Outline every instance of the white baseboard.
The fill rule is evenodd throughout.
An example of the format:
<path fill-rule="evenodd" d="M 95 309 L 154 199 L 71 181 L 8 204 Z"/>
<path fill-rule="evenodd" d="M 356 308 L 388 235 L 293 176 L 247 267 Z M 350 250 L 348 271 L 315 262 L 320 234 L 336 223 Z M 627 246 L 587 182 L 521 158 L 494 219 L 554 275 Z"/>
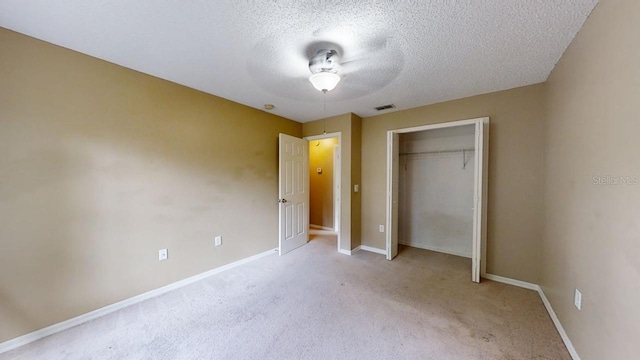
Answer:
<path fill-rule="evenodd" d="M 27 344 L 98 318 L 122 309 L 128 306 L 147 300 L 193 283 L 224 271 L 258 259 L 271 254 L 277 253 L 278 249 L 273 249 L 231 263 L 196 275 L 170 284 L 101 308 L 55 324 L 49 326 L 7 341 L 0 343 L 0 354 L 1 354 Z"/>
<path fill-rule="evenodd" d="M 344 253 L 342 254 L 352 255 L 361 250 L 365 251 L 372 252 L 384 255 L 386 255 L 386 251 L 384 250 L 364 245 L 360 245 L 350 251 L 346 250 L 340 250 L 339 252 Z"/>
<path fill-rule="evenodd" d="M 318 225 L 310 224 L 309 227 L 315 229 L 331 231 L 336 231 L 333 228 L 329 227 L 322 226 Z"/>
<path fill-rule="evenodd" d="M 471 255 L 468 255 L 461 252 L 458 252 L 440 248 L 436 247 L 434 247 L 422 244 L 407 242 L 399 242 L 400 245 L 403 245 L 422 249 L 432 251 L 449 254 L 451 255 L 468 258 L 471 258 Z"/>
<path fill-rule="evenodd" d="M 538 286 L 538 291 L 541 298 L 545 307 L 557 329 L 571 356 L 573 360 L 581 360 L 577 352 L 569 338 L 560 321 L 543 291 L 541 287 Z"/>
<path fill-rule="evenodd" d="M 569 338 L 560 321 L 547 298 L 542 289 L 539 285 L 518 280 L 513 279 L 491 274 L 483 274 L 482 278 L 532 290 L 537 291 L 549 315 L 553 322 L 565 345 L 573 360 L 580 360 L 580 357 Z"/>
<path fill-rule="evenodd" d="M 381 249 L 364 245 L 361 245 L 360 248 L 362 250 L 371 252 L 384 255 L 386 256 L 387 252 L 386 250 Z"/>
<path fill-rule="evenodd" d="M 531 290 L 538 291 L 540 290 L 540 287 L 536 284 L 531 283 L 509 278 L 491 274 L 485 274 L 480 277 L 490 280 L 515 286 Z"/>
<path fill-rule="evenodd" d="M 27 344 L 109 314 L 134 304 L 147 300 L 193 283 L 224 271 L 277 252 L 278 249 L 273 249 L 205 272 L 124 300 L 84 314 L 41 329 L 4 342 L 0 344 L 0 354 L 4 353 Z M 573 360 L 581 360 L 546 296 L 539 285 L 491 274 L 484 274 L 482 278 L 527 289 L 537 291 L 544 305 L 559 333 Z M 351 255 L 360 250 L 386 255 L 386 251 L 365 245 L 361 245 L 352 250 L 339 250 L 341 254 Z"/>

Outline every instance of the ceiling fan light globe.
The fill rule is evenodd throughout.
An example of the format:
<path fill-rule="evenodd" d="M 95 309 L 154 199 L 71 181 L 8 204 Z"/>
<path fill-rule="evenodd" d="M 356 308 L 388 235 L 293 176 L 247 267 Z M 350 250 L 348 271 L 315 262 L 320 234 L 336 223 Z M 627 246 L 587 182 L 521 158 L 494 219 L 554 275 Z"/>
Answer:
<path fill-rule="evenodd" d="M 340 80 L 340 76 L 337 74 L 324 71 L 326 72 L 321 72 L 311 75 L 309 79 L 312 84 L 317 90 L 322 91 L 330 91 L 334 89 L 337 85 Z"/>

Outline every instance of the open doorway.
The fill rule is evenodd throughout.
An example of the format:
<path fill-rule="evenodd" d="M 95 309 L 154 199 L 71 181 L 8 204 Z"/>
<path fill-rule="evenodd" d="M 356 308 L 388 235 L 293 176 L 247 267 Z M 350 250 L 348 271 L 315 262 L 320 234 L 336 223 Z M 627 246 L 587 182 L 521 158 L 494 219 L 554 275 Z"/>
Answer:
<path fill-rule="evenodd" d="M 391 260 L 398 254 L 398 243 L 471 258 L 471 277 L 473 282 L 480 282 L 480 273 L 485 273 L 486 245 L 486 213 L 488 138 L 489 118 L 482 118 L 393 130 L 388 132 L 387 200 L 387 259 Z"/>
<path fill-rule="evenodd" d="M 334 153 L 338 144 L 338 139 L 335 137 L 332 138 L 313 140 L 309 142 L 309 172 L 310 194 L 310 228 L 332 231 L 336 231 L 334 210 L 335 206 L 334 199 L 335 188 L 334 169 Z"/>
<path fill-rule="evenodd" d="M 338 250 L 340 249 L 340 239 L 339 235 L 340 221 L 340 186 L 341 180 L 340 167 L 340 135 L 336 134 L 325 134 L 306 138 L 309 142 L 309 196 L 310 200 L 309 209 L 309 232 L 312 237 L 315 235 L 335 237 Z"/>

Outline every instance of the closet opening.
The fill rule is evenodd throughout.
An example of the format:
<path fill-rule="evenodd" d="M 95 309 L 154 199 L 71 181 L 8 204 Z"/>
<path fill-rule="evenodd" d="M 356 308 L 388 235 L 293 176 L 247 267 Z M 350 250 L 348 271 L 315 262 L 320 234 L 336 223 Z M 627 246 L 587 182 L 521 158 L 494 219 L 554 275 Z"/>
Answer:
<path fill-rule="evenodd" d="M 399 138 L 400 144 L 398 239 L 399 244 L 469 258 L 472 254 L 473 213 L 474 125 L 421 131 L 401 134 Z"/>
<path fill-rule="evenodd" d="M 471 259 L 471 280 L 478 283 L 484 268 L 486 229 L 486 173 L 489 118 L 462 121 L 389 131 L 388 136 L 387 259 L 392 260 L 397 254 L 399 244 L 464 257 Z"/>

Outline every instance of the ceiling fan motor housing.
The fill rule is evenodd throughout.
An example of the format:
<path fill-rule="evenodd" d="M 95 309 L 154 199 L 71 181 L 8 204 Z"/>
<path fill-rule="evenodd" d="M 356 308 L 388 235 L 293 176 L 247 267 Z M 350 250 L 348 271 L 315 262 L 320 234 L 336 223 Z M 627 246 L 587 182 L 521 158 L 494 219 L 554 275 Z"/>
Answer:
<path fill-rule="evenodd" d="M 338 62 L 339 58 L 336 50 L 321 49 L 310 59 L 309 64 L 309 68 L 312 74 L 316 74 L 322 72 L 326 72 L 337 73 L 339 65 Z"/>

